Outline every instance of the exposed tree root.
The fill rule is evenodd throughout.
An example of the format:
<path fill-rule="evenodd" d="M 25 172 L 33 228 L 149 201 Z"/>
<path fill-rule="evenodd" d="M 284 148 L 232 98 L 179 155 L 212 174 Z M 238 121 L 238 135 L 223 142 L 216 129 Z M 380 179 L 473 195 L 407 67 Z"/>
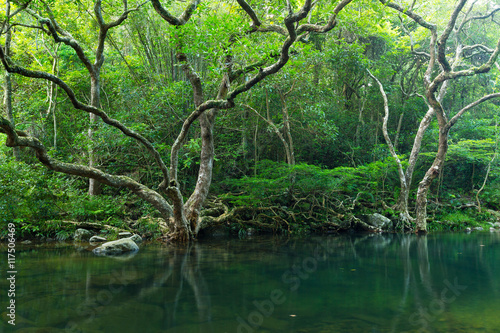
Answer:
<path fill-rule="evenodd" d="M 120 228 L 108 225 L 96 223 L 87 222 L 65 221 L 47 221 L 48 223 L 53 222 L 51 223 L 56 223 L 71 224 L 77 226 L 78 228 L 82 228 L 100 231 L 101 230 L 109 230 L 117 232 L 126 232 L 124 231 L 132 232 L 133 230 L 129 228 L 125 229 Z"/>

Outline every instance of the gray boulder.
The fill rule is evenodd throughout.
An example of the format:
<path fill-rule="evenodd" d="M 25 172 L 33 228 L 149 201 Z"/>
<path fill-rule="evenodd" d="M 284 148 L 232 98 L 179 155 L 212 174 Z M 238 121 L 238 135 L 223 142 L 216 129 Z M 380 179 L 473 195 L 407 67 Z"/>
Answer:
<path fill-rule="evenodd" d="M 380 214 L 376 213 L 372 214 L 366 215 L 363 217 L 363 221 L 368 224 L 379 229 L 387 229 L 391 227 L 392 225 L 392 221 L 388 218 Z"/>
<path fill-rule="evenodd" d="M 484 230 L 483 229 L 483 227 L 474 227 L 473 230 L 480 231 Z"/>
<path fill-rule="evenodd" d="M 98 247 L 93 250 L 94 254 L 101 256 L 112 255 L 110 256 L 119 255 L 125 253 L 138 251 L 139 247 L 137 245 L 132 239 L 128 238 L 123 238 L 115 241 L 107 242 Z"/>
<path fill-rule="evenodd" d="M 131 237 L 127 237 L 132 240 L 136 243 L 141 243 L 143 241 L 141 236 L 140 236 L 136 234 L 132 235 Z"/>
<path fill-rule="evenodd" d="M 93 233 L 91 231 L 84 229 L 80 228 L 76 230 L 74 236 L 74 240 L 79 241 L 88 240 L 92 237 Z"/>

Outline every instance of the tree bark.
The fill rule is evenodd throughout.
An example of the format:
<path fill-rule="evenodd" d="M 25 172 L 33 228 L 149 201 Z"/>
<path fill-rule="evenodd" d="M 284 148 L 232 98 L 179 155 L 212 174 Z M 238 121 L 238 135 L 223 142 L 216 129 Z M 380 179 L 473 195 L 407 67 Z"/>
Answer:
<path fill-rule="evenodd" d="M 5 112 L 8 120 L 13 124 L 15 123 L 13 112 L 12 99 L 12 77 L 10 72 L 5 71 L 4 94 L 4 101 Z M 10 56 L 11 49 L 12 31 L 9 26 L 10 6 L 10 0 L 6 0 L 6 12 L 7 20 L 6 25 L 5 40 L 4 51 L 7 56 Z M 16 161 L 20 161 L 20 153 L 18 147 L 14 147 L 13 151 L 13 155 Z"/>
<path fill-rule="evenodd" d="M 428 191 L 433 180 L 440 174 L 445 158 L 448 147 L 448 136 L 449 130 L 439 130 L 439 144 L 437 153 L 433 163 L 424 176 L 417 189 L 416 206 L 416 216 L 415 220 L 417 233 L 427 233 L 427 228 L 426 222 L 427 214 L 427 197 Z"/>
<path fill-rule="evenodd" d="M 89 161 L 89 167 L 93 168 L 97 166 L 97 158 L 94 151 L 94 133 L 97 126 L 97 117 L 93 112 L 89 116 L 89 127 L 88 131 L 89 147 L 88 153 Z M 91 98 L 90 105 L 97 108 L 101 108 L 100 97 L 100 86 L 99 69 L 96 69 L 96 73 L 94 75 L 91 79 Z M 99 195 L 101 191 L 101 187 L 98 181 L 93 178 L 89 178 L 89 185 L 88 194 L 92 196 L 95 195 Z"/>
<path fill-rule="evenodd" d="M 388 132 L 387 127 L 389 116 L 389 108 L 387 96 L 384 90 L 382 83 L 368 70 L 367 71 L 372 79 L 376 82 L 379 87 L 379 90 L 383 98 L 384 104 L 384 114 L 382 130 L 383 131 L 383 135 L 392 157 L 395 159 L 397 165 L 401 191 L 400 196 L 404 193 L 409 193 L 409 185 L 406 178 L 401 162 L 395 150 L 391 140 Z M 400 212 L 400 217 L 406 227 L 412 219 L 409 214 L 408 209 L 407 200 L 399 204 L 398 208 Z"/>

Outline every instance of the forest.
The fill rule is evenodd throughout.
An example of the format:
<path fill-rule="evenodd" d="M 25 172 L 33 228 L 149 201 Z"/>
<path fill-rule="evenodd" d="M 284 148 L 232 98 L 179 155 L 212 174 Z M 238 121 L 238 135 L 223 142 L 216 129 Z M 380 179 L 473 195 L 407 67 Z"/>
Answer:
<path fill-rule="evenodd" d="M 290 234 L 333 233 L 349 230 L 377 232 L 381 229 L 367 218 L 377 213 L 391 220 L 385 231 L 421 233 L 493 226 L 500 221 L 500 75 L 500 2 L 496 0 L 450 1 L 394 0 L 288 1 L 252 0 L 168 1 L 86 0 L 3 0 L 0 4 L 0 47 L 2 98 L 0 122 L 0 225 L 16 224 L 18 237 L 67 240 L 77 227 L 86 226 L 110 234 L 127 229 L 148 238 L 181 241 L 222 233 L 243 236 L 258 233 Z M 6 238 L 6 228 L 2 228 L 0 238 Z"/>

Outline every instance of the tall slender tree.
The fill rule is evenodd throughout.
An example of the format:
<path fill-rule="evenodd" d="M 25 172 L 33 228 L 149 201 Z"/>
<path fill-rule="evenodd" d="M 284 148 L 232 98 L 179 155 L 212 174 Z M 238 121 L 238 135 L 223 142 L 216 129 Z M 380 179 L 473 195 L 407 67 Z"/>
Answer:
<path fill-rule="evenodd" d="M 463 114 L 478 105 L 491 99 L 500 97 L 500 93 L 495 93 L 483 96 L 460 110 L 450 117 L 443 106 L 442 102 L 450 80 L 456 80 L 462 77 L 473 76 L 489 72 L 494 66 L 500 50 L 500 38 L 493 48 L 480 44 L 466 44 L 470 41 L 464 29 L 475 22 L 488 19 L 500 11 L 499 7 L 492 8 L 487 14 L 474 14 L 474 8 L 477 2 L 472 2 L 468 9 L 464 11 L 467 0 L 460 0 L 454 6 L 443 30 L 439 36 L 437 25 L 428 22 L 421 16 L 415 13 L 413 9 L 404 7 L 396 3 L 380 0 L 385 5 L 403 14 L 422 27 L 428 30 L 431 35 L 428 50 L 424 55 L 429 59 L 428 66 L 424 76 L 424 90 L 429 109 L 421 122 L 416 135 L 404 181 L 406 183 L 401 192 L 399 201 L 400 209 L 407 211 L 408 203 L 409 187 L 421 145 L 423 134 L 429 125 L 434 114 L 437 118 L 439 127 L 438 148 L 434 161 L 419 184 L 417 192 L 416 207 L 416 231 L 420 233 L 427 233 L 427 194 L 433 180 L 438 176 L 442 169 L 448 148 L 448 135 L 450 130 L 457 122 Z M 468 69 L 464 60 L 464 51 L 480 50 L 490 55 L 481 65 L 470 65 Z M 449 57 L 451 50 L 454 50 L 453 57 Z"/>

